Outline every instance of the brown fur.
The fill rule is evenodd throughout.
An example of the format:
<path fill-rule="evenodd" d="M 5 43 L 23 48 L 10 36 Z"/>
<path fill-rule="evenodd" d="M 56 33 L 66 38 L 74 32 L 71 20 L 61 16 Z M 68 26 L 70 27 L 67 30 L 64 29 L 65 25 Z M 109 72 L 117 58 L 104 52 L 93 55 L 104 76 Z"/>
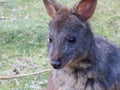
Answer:
<path fill-rule="evenodd" d="M 96 84 L 93 85 L 95 86 L 92 86 L 89 84 L 91 82 L 87 81 L 91 79 L 91 75 L 90 77 L 86 76 L 88 75 L 84 76 L 82 74 L 78 76 L 74 76 L 73 72 L 70 70 L 60 70 L 62 71 L 57 72 L 59 71 L 54 71 L 54 73 L 50 79 L 48 85 L 49 85 L 47 90 L 93 90 L 93 87 L 94 87 L 94 90 L 104 90 L 102 86 L 96 83 Z M 53 84 L 54 82 L 54 86 Z"/>
<path fill-rule="evenodd" d="M 67 8 L 64 8 L 60 9 L 56 16 L 53 20 L 53 23 L 56 23 L 56 28 L 59 28 L 57 30 L 60 32 L 62 26 L 64 25 L 63 22 L 66 21 L 66 17 L 68 16 L 69 10 Z"/>

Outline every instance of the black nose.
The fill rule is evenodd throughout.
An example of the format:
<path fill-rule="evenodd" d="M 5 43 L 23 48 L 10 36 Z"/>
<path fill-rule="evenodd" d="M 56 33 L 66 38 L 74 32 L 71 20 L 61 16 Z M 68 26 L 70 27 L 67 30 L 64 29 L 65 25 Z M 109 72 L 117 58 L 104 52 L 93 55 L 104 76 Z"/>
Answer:
<path fill-rule="evenodd" d="M 61 62 L 59 61 L 51 61 L 51 65 L 56 69 L 60 69 L 61 65 Z"/>

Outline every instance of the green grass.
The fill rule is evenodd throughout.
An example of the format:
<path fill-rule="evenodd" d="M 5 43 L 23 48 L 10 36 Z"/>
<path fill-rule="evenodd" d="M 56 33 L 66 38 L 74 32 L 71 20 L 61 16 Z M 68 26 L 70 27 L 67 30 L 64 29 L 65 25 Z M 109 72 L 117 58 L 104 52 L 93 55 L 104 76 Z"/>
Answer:
<path fill-rule="evenodd" d="M 5 0 L 2 2 L 0 2 L 0 75 L 11 75 L 16 74 L 12 71 L 17 68 L 19 72 L 19 74 L 27 74 L 43 70 L 49 68 L 49 62 L 48 60 L 46 46 L 48 34 L 48 23 L 50 20 L 45 10 L 43 5 L 42 0 Z M 97 9 L 93 17 L 90 21 L 92 27 L 94 32 L 97 34 L 101 35 L 106 38 L 118 45 L 120 45 L 120 4 L 119 0 L 99 0 L 98 3 Z M 32 88 L 35 87 L 39 87 L 43 88 L 47 86 L 46 85 L 45 83 L 50 73 L 46 73 L 41 75 L 35 76 L 26 77 L 17 79 L 17 83 L 15 79 L 11 80 L 0 80 L 0 90 L 36 90 Z M 72 0 L 74 1 L 68 0 L 58 0 L 62 3 L 70 7 L 71 7 L 79 0 Z"/>

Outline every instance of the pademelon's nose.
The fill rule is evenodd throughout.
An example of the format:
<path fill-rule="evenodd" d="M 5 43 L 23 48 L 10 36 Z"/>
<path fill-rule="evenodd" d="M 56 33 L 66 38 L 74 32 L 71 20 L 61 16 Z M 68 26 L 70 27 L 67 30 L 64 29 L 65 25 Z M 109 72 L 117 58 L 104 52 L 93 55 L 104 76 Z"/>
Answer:
<path fill-rule="evenodd" d="M 57 61 L 51 61 L 51 65 L 56 69 L 60 69 L 61 67 L 61 61 L 59 60 L 55 60 Z"/>

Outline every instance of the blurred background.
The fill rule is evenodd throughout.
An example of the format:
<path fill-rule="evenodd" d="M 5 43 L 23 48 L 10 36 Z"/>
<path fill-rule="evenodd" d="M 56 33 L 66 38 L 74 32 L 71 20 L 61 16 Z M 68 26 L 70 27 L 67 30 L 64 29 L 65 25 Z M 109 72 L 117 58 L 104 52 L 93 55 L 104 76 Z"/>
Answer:
<path fill-rule="evenodd" d="M 0 76 L 13 75 L 17 75 L 28 74 L 38 72 L 50 68 L 49 61 L 47 54 L 47 48 L 46 48 L 48 33 L 48 24 L 51 19 L 49 18 L 43 5 L 43 4 L 42 0 L 0 0 Z M 94 33 L 102 36 L 106 38 L 110 41 L 114 43 L 115 45 L 120 46 L 120 1 L 118 0 L 98 0 L 98 3 L 96 11 L 93 16 L 90 20 L 91 26 L 93 30 Z M 44 90 L 42 89 L 46 87 L 47 80 L 50 73 L 51 72 L 46 72 L 46 73 L 24 77 L 14 79 L 0 80 L 0 90 Z M 77 2 L 80 0 L 57 0 L 60 2 L 65 5 L 66 5 L 70 8 Z"/>

